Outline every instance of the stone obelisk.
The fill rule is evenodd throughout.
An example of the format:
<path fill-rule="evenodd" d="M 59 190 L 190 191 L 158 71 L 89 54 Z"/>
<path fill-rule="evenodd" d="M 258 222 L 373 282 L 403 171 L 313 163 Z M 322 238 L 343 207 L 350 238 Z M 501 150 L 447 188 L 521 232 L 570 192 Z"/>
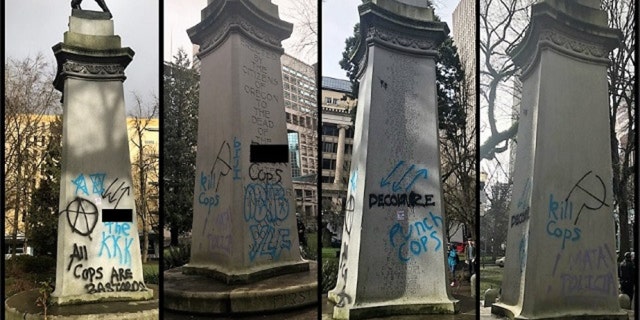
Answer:
<path fill-rule="evenodd" d="M 299 247 L 288 145 L 280 58 L 284 51 L 280 43 L 292 33 L 292 24 L 280 20 L 277 6 L 266 0 L 210 0 L 202 12 L 202 21 L 187 31 L 192 42 L 200 46 L 198 55 L 201 65 L 198 130 L 191 255 L 190 263 L 181 268 L 183 275 L 170 271 L 165 277 L 166 307 L 173 310 L 206 313 L 228 313 L 283 309 L 316 301 L 317 278 L 307 285 L 282 286 L 290 280 L 273 281 L 287 274 L 297 280 L 310 276 L 310 263 L 301 258 Z M 283 298 L 282 294 L 294 294 L 292 298 Z M 196 286 L 184 285 L 193 281 Z"/>
<path fill-rule="evenodd" d="M 64 41 L 52 47 L 59 65 L 54 86 L 63 93 L 63 143 L 55 291 L 51 294 L 55 304 L 76 304 L 94 301 L 134 300 L 152 299 L 153 293 L 144 283 L 133 191 L 123 89 L 124 71 L 135 53 L 129 48 L 121 46 L 120 36 L 114 35 L 113 23 L 109 13 L 79 10 L 74 9 L 69 19 L 69 30 L 64 35 Z"/>
<path fill-rule="evenodd" d="M 600 1 L 583 0 L 579 1 L 540 1 L 532 6 L 532 18 L 524 38 L 512 53 L 514 61 L 521 69 L 521 79 L 523 84 L 512 202 L 510 208 L 506 258 L 501 301 L 492 307 L 492 312 L 511 317 L 532 319 L 547 318 L 627 318 L 618 305 L 617 270 L 613 208 L 611 153 L 609 123 L 607 73 L 608 53 L 620 43 L 619 31 L 607 28 L 607 13 L 599 9 Z"/>
<path fill-rule="evenodd" d="M 457 301 L 453 300 L 448 288 L 448 271 L 446 264 L 447 241 L 445 235 L 445 216 L 441 190 L 435 62 L 438 46 L 446 37 L 448 29 L 445 23 L 434 21 L 432 9 L 416 1 L 372 0 L 360 5 L 360 43 L 353 61 L 360 61 L 360 88 L 355 126 L 354 149 L 351 166 L 337 285 L 329 294 L 329 299 L 335 303 L 333 317 L 339 319 L 355 319 L 376 316 L 408 314 L 455 313 Z"/>

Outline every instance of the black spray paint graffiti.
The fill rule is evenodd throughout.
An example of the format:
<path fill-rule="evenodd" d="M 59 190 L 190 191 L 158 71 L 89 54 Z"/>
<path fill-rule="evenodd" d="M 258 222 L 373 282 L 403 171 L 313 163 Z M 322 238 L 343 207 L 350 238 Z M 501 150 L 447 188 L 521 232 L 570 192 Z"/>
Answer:
<path fill-rule="evenodd" d="M 101 195 L 103 199 L 107 199 L 109 203 L 114 205 L 113 209 L 117 209 L 117 207 L 122 199 L 125 195 L 129 196 L 131 192 L 131 187 L 127 185 L 125 181 L 121 181 L 118 185 L 119 178 L 116 178 L 107 188 Z"/>
<path fill-rule="evenodd" d="M 98 220 L 98 210 L 95 204 L 89 200 L 78 197 L 67 205 L 66 209 L 60 212 L 66 214 L 67 220 L 72 231 L 72 233 L 77 233 L 83 236 L 87 236 L 91 241 L 92 239 L 90 235 L 94 230 Z"/>
<path fill-rule="evenodd" d="M 336 305 L 338 307 L 343 307 L 346 305 L 351 303 L 352 299 L 350 295 L 345 292 L 348 272 L 348 254 L 350 237 L 353 226 L 355 203 L 355 198 L 350 194 L 345 207 L 345 211 L 344 230 L 341 248 L 341 252 L 339 264 L 339 269 L 338 282 L 335 289 L 337 298 Z M 339 286 L 341 282 L 342 286 Z"/>
<path fill-rule="evenodd" d="M 205 207 L 209 210 L 203 226 L 203 235 L 207 228 L 209 216 L 211 213 L 213 208 L 219 205 L 220 201 L 220 196 L 217 192 L 220 184 L 224 177 L 228 176 L 233 171 L 239 173 L 239 167 L 231 167 L 231 146 L 227 141 L 223 141 L 217 154 L 216 159 L 211 169 L 208 174 L 203 171 L 200 172 L 200 192 L 198 196 L 198 204 Z M 239 155 L 239 149 L 240 143 L 235 144 L 235 137 L 234 140 L 234 149 Z"/>
<path fill-rule="evenodd" d="M 433 200 L 433 194 L 429 194 L 421 195 L 412 191 L 408 194 L 369 194 L 369 208 L 372 208 L 373 206 L 382 207 L 422 207 L 435 206 L 435 202 Z"/>
<path fill-rule="evenodd" d="M 525 222 L 529 219 L 529 202 L 531 186 L 531 182 L 530 178 L 527 178 L 525 185 L 519 198 L 517 204 L 517 209 L 522 212 L 515 214 L 511 217 L 511 222 L 510 226 L 513 227 L 521 224 Z"/>
<path fill-rule="evenodd" d="M 220 147 L 214 163 L 211 169 L 210 173 L 211 181 L 212 185 L 215 184 L 215 192 L 217 192 L 222 178 L 228 175 L 232 169 L 231 162 L 231 149 L 230 144 L 225 140 Z"/>
<path fill-rule="evenodd" d="M 270 166 L 269 167 L 262 165 L 258 163 L 252 163 L 249 167 L 249 178 L 253 181 L 255 181 L 272 184 L 280 184 L 282 181 L 282 176 L 283 170 L 278 168 L 274 168 Z"/>
<path fill-rule="evenodd" d="M 609 206 L 605 203 L 606 197 L 606 188 L 603 181 L 600 176 L 589 171 L 578 180 L 563 200 L 554 200 L 554 194 L 550 192 L 549 199 L 548 219 L 546 229 L 548 235 L 562 240 L 562 249 L 564 249 L 567 241 L 575 242 L 580 240 L 582 230 L 577 224 L 579 220 L 580 214 L 585 208 L 592 211 L 598 210 L 604 206 Z M 575 203 L 579 204 L 580 208 L 574 220 L 573 209 Z M 571 222 L 574 225 L 566 225 Z"/>
<path fill-rule="evenodd" d="M 75 244 L 73 246 L 73 253 L 69 256 L 70 260 L 67 270 L 68 271 L 70 271 L 72 266 L 76 259 L 79 261 L 86 260 L 88 260 L 88 254 L 86 246 L 82 245 L 83 246 L 77 246 L 79 245 Z"/>
<path fill-rule="evenodd" d="M 85 285 L 88 294 L 91 294 L 105 292 L 130 292 L 147 291 L 147 289 L 143 282 L 133 280 L 133 276 L 131 269 L 117 268 L 112 268 L 110 279 L 108 283 L 100 282 L 103 278 L 104 280 L 103 267 L 93 268 L 83 268 L 81 263 L 74 268 L 73 274 L 75 278 L 84 280 L 90 282 Z M 93 281 L 98 281 L 97 283 Z"/>
<path fill-rule="evenodd" d="M 580 179 L 576 183 L 564 200 L 568 201 L 574 192 L 580 190 L 587 194 L 588 199 L 582 203 L 574 221 L 574 225 L 576 225 L 579 219 L 581 213 L 584 208 L 594 211 L 599 209 L 604 206 L 609 207 L 605 202 L 607 194 L 605 184 L 599 175 L 595 174 L 591 171 L 589 171 Z M 600 188 L 601 186 L 601 190 L 595 190 Z"/>

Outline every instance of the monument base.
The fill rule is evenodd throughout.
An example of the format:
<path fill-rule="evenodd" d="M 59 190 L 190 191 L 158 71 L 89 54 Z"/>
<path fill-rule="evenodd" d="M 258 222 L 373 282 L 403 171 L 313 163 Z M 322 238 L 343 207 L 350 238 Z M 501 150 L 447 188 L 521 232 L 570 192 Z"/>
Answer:
<path fill-rule="evenodd" d="M 428 303 L 422 302 L 400 302 L 388 301 L 376 303 L 370 303 L 358 304 L 348 307 L 333 307 L 333 319 L 347 319 L 351 320 L 358 319 L 364 319 L 395 316 L 428 315 L 437 314 L 453 314 L 458 312 L 458 300 L 435 302 Z"/>
<path fill-rule="evenodd" d="M 229 285 L 234 284 L 246 284 L 274 277 L 278 275 L 293 273 L 297 273 L 309 271 L 309 261 L 300 261 L 279 265 L 270 264 L 243 272 L 235 272 L 207 265 L 200 265 L 188 264 L 182 267 L 182 272 L 187 275 L 200 275 L 217 280 Z"/>
<path fill-rule="evenodd" d="M 184 274 L 184 267 L 172 269 L 164 272 L 164 309 L 182 312 L 208 314 L 231 314 L 286 310 L 311 305 L 317 303 L 317 292 L 318 288 L 317 273 L 317 263 L 312 261 L 308 263 L 308 271 L 279 275 L 247 284 L 227 284 L 219 280 L 199 274 Z"/>
<path fill-rule="evenodd" d="M 154 285 L 148 285 L 149 289 L 153 289 L 154 294 L 152 300 L 136 301 L 119 301 L 86 303 L 79 305 L 55 305 L 47 308 L 47 319 L 92 319 L 143 320 L 150 319 L 157 320 L 159 316 L 158 287 Z M 37 306 L 36 301 L 40 294 L 36 288 L 32 290 L 25 291 L 12 296 L 5 301 L 5 319 L 10 320 L 35 319 L 45 319 L 43 313 L 42 307 Z"/>
<path fill-rule="evenodd" d="M 534 319 L 579 320 L 628 320 L 629 316 L 626 312 L 622 312 L 613 314 L 609 313 L 595 314 L 597 313 L 587 314 L 577 311 L 571 314 L 551 314 L 536 316 L 526 316 L 520 315 L 519 309 L 514 306 L 501 303 L 494 303 L 491 308 L 491 313 L 498 316 L 506 317 L 510 319 Z"/>

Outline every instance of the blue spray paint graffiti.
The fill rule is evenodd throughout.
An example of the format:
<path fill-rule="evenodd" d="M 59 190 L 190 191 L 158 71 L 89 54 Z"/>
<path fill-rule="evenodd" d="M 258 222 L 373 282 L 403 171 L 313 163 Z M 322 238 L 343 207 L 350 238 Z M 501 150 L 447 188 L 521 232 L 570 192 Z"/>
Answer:
<path fill-rule="evenodd" d="M 198 203 L 203 206 L 208 208 L 208 214 L 211 214 L 211 209 L 219 204 L 220 199 L 220 195 L 214 192 L 208 192 L 214 188 L 216 179 L 214 175 L 208 175 L 202 171 L 200 173 L 200 192 L 198 198 Z"/>
<path fill-rule="evenodd" d="M 421 179 L 427 180 L 428 176 L 428 171 L 426 168 L 416 169 L 416 165 L 413 164 L 405 170 L 397 171 L 404 166 L 405 161 L 399 161 L 393 169 L 389 173 L 386 177 L 382 178 L 380 183 L 380 187 L 384 188 L 391 185 L 391 192 L 398 192 L 403 189 L 407 192 L 411 191 L 415 183 L 416 183 Z M 399 180 L 397 180 L 396 171 L 400 172 L 405 171 L 402 175 Z M 410 177 L 408 181 L 404 179 Z M 404 184 L 410 181 L 408 184 L 404 185 Z"/>
<path fill-rule="evenodd" d="M 399 223 L 394 224 L 389 231 L 389 241 L 393 249 L 397 248 L 397 255 L 399 260 L 403 263 L 407 263 L 412 257 L 416 257 L 429 251 L 428 243 L 434 243 L 433 250 L 438 253 L 442 246 L 442 236 L 437 234 L 443 224 L 442 217 L 435 215 L 430 211 L 428 216 L 421 221 L 417 221 L 409 225 L 408 229 L 405 233 L 404 227 Z"/>
<path fill-rule="evenodd" d="M 282 222 L 289 216 L 289 202 L 284 189 L 280 184 L 262 183 L 252 183 L 245 186 L 244 207 L 244 220 L 249 223 L 249 228 L 253 241 L 249 255 L 250 260 L 253 261 L 259 256 L 269 256 L 274 260 L 278 260 L 283 250 L 290 250 L 291 246 L 290 235 L 290 230 L 287 228 L 280 227 Z"/>
<path fill-rule="evenodd" d="M 105 173 L 93 173 L 95 174 L 90 174 L 90 178 L 92 183 L 93 188 L 92 190 L 94 194 L 99 194 L 101 195 L 104 191 L 104 183 L 106 175 Z"/>
<path fill-rule="evenodd" d="M 131 264 L 131 248 L 134 238 L 130 237 L 131 223 L 125 222 L 105 222 L 104 227 L 108 230 L 102 232 L 102 239 L 98 256 L 102 257 L 104 253 L 108 259 L 118 259 L 119 264 L 130 266 Z"/>
<path fill-rule="evenodd" d="M 76 186 L 75 195 L 78 195 L 78 191 L 82 191 L 85 195 L 89 195 L 88 189 L 86 183 L 84 175 L 81 172 L 76 179 L 72 180 L 72 183 Z"/>
<path fill-rule="evenodd" d="M 519 244 L 519 254 L 520 272 L 523 273 L 526 260 L 527 253 L 526 244 L 526 242 L 527 242 L 525 237 L 522 237 Z"/>
<path fill-rule="evenodd" d="M 581 236 L 581 229 L 578 227 L 569 227 L 565 226 L 565 221 L 571 222 L 572 218 L 573 206 L 572 202 L 567 200 L 561 201 L 554 201 L 554 195 L 550 194 L 549 202 L 548 217 L 546 229 L 548 235 L 562 240 L 562 244 L 561 248 L 564 249 L 567 240 L 574 242 L 579 240 Z"/>
<path fill-rule="evenodd" d="M 557 281 L 549 284 L 547 288 L 547 293 L 551 292 L 553 288 L 559 289 L 562 296 L 569 297 L 586 297 L 617 296 L 618 292 L 617 283 L 615 274 L 616 266 L 615 254 L 606 243 L 598 246 L 578 250 L 573 252 L 559 252 L 556 257 L 553 267 L 552 274 Z"/>
<path fill-rule="evenodd" d="M 357 187 L 358 170 L 354 169 L 351 174 L 350 177 L 349 184 L 351 192 L 356 192 L 354 191 L 358 188 Z"/>
<path fill-rule="evenodd" d="M 104 182 L 106 177 L 106 173 L 93 173 L 88 175 L 92 184 L 92 194 L 96 194 L 101 195 L 104 191 Z M 85 176 L 82 172 L 71 182 L 76 186 L 75 195 L 77 195 L 80 190 L 85 195 L 90 195 Z"/>

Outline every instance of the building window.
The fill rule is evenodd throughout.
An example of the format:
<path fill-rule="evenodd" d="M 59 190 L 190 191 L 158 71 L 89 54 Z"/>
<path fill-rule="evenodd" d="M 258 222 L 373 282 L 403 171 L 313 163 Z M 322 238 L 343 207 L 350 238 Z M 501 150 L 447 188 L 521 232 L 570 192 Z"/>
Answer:
<path fill-rule="evenodd" d="M 352 154 L 353 149 L 353 145 L 351 144 L 345 144 L 345 154 Z"/>
<path fill-rule="evenodd" d="M 325 103 L 330 104 L 332 103 L 332 98 L 330 97 L 326 97 L 325 99 Z"/>
<path fill-rule="evenodd" d="M 352 126 L 351 126 L 347 128 L 346 133 L 346 138 L 353 138 L 354 136 L 354 130 Z"/>
<path fill-rule="evenodd" d="M 323 124 L 323 135 L 332 136 L 338 136 L 338 129 L 336 124 L 332 124 L 328 123 L 327 124 Z"/>
<path fill-rule="evenodd" d="M 290 166 L 292 170 L 292 177 L 299 177 L 301 174 L 300 161 L 299 140 L 297 132 L 288 132 L 288 140 L 290 156 Z"/>
<path fill-rule="evenodd" d="M 327 142 L 323 142 L 323 152 L 332 153 L 336 153 L 337 151 L 337 143 Z"/>
<path fill-rule="evenodd" d="M 334 159 L 323 159 L 322 162 L 322 169 L 335 170 L 336 166 L 336 160 Z"/>

